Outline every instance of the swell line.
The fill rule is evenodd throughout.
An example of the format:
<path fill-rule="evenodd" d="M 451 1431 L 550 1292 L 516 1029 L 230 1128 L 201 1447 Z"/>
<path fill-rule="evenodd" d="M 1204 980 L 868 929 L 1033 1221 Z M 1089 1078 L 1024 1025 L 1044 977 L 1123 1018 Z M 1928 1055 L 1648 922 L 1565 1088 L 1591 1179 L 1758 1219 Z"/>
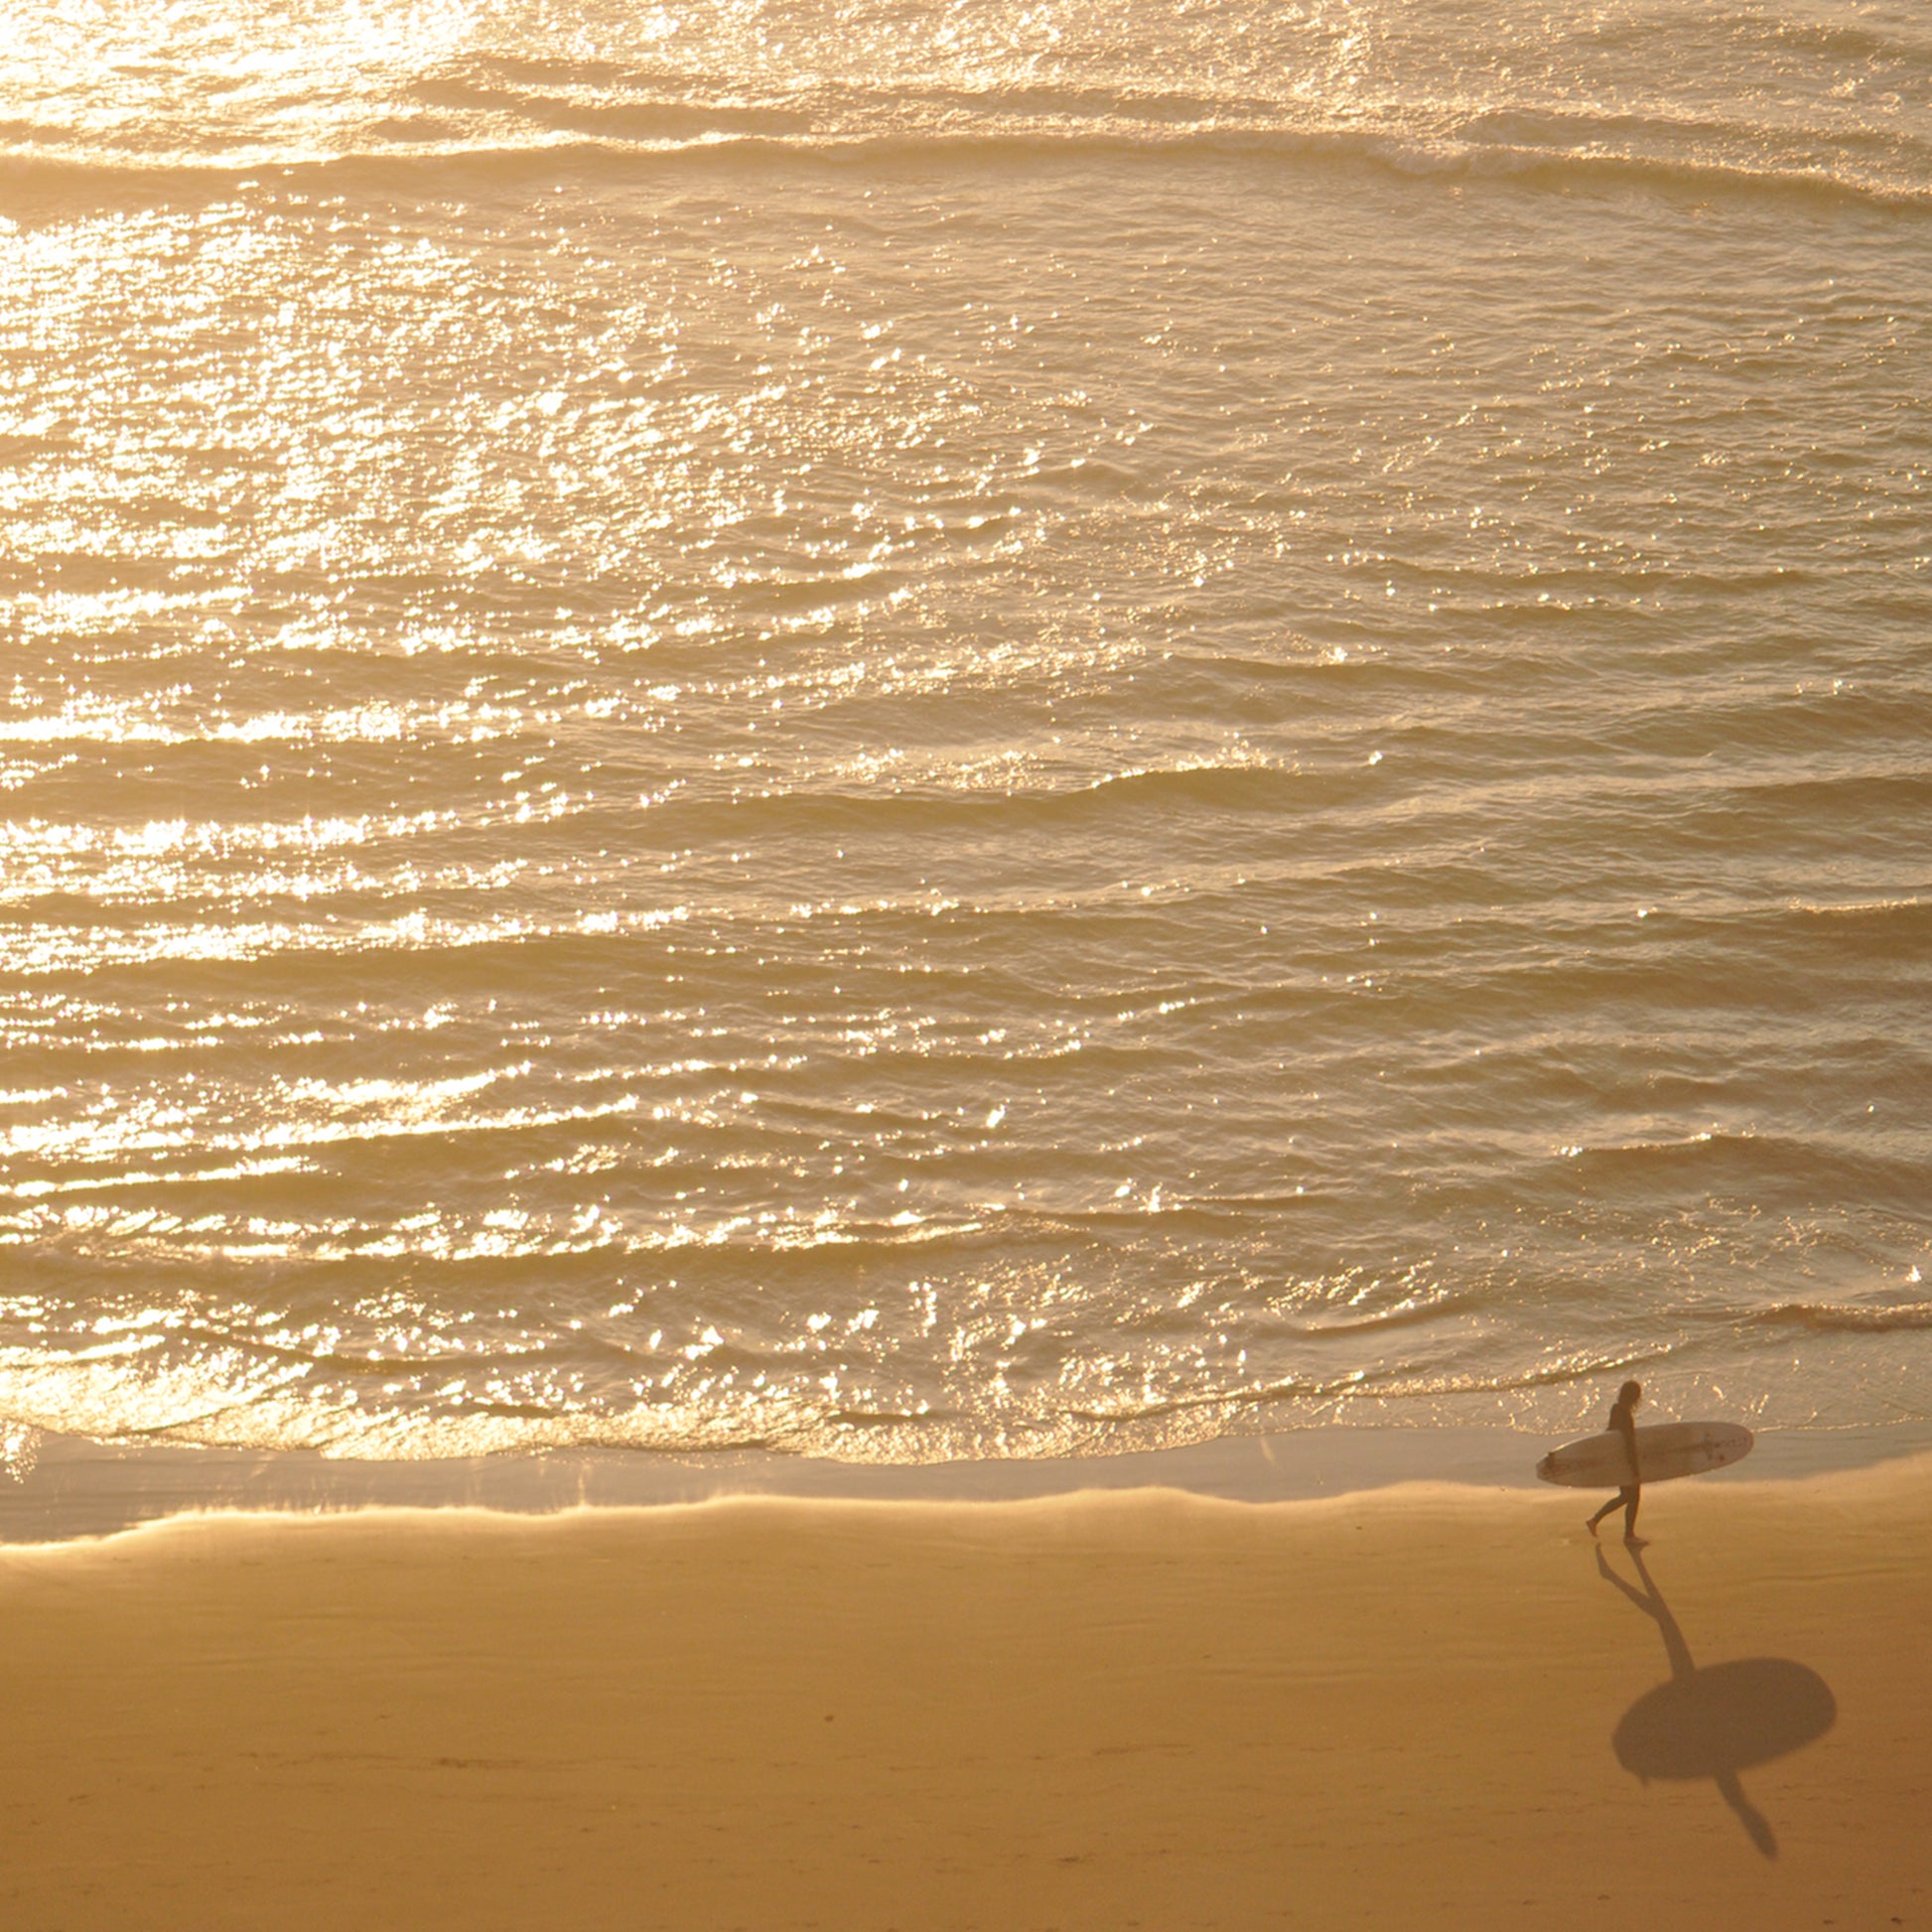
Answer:
<path fill-rule="evenodd" d="M 1139 158 L 1249 162 L 1279 166 L 1353 166 L 1407 179 L 1487 180 L 1558 189 L 1579 184 L 1855 204 L 1913 213 L 1932 212 L 1932 181 L 1877 180 L 1822 169 L 1705 157 L 1571 150 L 1366 128 L 1050 126 L 1022 128 L 749 133 L 718 130 L 648 139 L 569 135 L 514 141 L 445 141 L 307 154 L 263 151 L 215 159 L 178 153 L 150 156 L 85 154 L 30 142 L 0 153 L 0 191 L 15 197 L 203 195 L 233 192 L 269 181 L 282 189 L 326 191 L 358 186 L 434 195 L 469 185 L 514 185 L 564 172 L 628 176 L 670 167 L 731 169 L 832 166 L 857 169 Z"/>

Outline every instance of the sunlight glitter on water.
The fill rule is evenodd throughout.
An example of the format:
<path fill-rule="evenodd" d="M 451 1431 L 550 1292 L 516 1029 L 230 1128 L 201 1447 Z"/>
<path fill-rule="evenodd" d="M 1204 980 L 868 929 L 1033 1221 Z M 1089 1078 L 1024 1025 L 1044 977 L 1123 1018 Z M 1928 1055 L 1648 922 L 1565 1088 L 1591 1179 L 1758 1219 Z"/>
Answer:
<path fill-rule="evenodd" d="M 1932 67 L 1891 14 L 1562 13 L 1404 8 L 934 7 L 747 3 L 702 14 L 376 6 L 25 15 L 4 88 L 20 188 L 0 249 L 0 513 L 6 517 L 0 1231 L 19 1291 L 0 1319 L 0 1418 L 397 1455 L 571 1441 L 672 1448 L 750 1441 L 883 1459 L 1137 1447 L 1360 1413 L 1568 1426 L 1618 1369 L 1762 1423 L 1918 1417 L 1927 1165 L 1925 512 Z"/>

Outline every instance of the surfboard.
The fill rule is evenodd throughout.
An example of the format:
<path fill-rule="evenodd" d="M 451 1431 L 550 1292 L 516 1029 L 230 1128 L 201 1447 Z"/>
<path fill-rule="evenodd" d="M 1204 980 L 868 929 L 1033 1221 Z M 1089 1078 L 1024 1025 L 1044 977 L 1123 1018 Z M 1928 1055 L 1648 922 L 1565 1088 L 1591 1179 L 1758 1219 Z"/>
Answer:
<path fill-rule="evenodd" d="M 1641 1481 L 1649 1483 L 1712 1470 L 1736 1461 L 1749 1451 L 1754 1440 L 1750 1430 L 1735 1424 L 1706 1422 L 1641 1425 L 1635 1430 Z M 1549 1452 L 1537 1463 L 1536 1474 L 1545 1481 L 1569 1486 L 1619 1488 L 1630 1479 L 1624 1439 L 1617 1432 L 1606 1432 L 1573 1442 Z"/>

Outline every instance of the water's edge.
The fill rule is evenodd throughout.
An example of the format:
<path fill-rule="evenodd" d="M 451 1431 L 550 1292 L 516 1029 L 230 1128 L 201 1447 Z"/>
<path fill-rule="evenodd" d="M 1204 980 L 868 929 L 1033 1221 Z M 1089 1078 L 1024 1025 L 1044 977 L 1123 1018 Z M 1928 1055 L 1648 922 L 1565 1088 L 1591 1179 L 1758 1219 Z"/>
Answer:
<path fill-rule="evenodd" d="M 653 1507 L 752 1495 L 830 1500 L 1010 1501 L 1086 1491 L 1162 1487 L 1252 1503 L 1331 1496 L 1426 1479 L 1492 1488 L 1537 1489 L 1533 1465 L 1551 1442 L 1504 1428 L 1416 1428 L 1338 1426 L 1219 1440 L 1173 1449 L 1094 1457 L 957 1461 L 916 1466 L 854 1463 L 745 1451 L 709 1456 L 593 1452 L 399 1461 L 325 1457 L 317 1453 L 103 1444 L 49 1435 L 0 1487 L 0 1544 L 51 1543 L 109 1535 L 145 1522 L 191 1512 L 329 1512 L 374 1508 L 464 1507 L 539 1515 L 576 1507 Z M 1792 1479 L 1932 1452 L 1932 1423 L 1881 1427 L 1762 1431 L 1750 1457 L 1710 1479 Z"/>

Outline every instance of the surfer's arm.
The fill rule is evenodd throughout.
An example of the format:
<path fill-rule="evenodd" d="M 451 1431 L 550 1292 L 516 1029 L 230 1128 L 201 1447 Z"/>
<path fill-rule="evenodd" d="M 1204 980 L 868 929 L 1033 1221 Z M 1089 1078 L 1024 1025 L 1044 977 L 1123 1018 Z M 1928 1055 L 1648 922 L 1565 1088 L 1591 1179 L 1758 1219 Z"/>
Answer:
<path fill-rule="evenodd" d="M 1615 1426 L 1624 1441 L 1628 1462 L 1630 1485 L 1638 1485 L 1641 1479 L 1634 1420 L 1625 1413 L 1616 1418 Z"/>

